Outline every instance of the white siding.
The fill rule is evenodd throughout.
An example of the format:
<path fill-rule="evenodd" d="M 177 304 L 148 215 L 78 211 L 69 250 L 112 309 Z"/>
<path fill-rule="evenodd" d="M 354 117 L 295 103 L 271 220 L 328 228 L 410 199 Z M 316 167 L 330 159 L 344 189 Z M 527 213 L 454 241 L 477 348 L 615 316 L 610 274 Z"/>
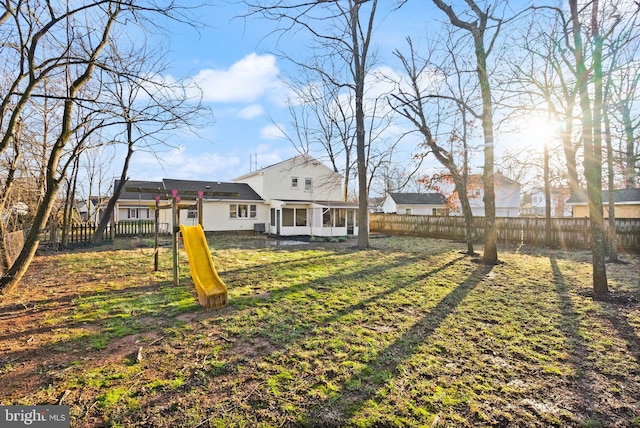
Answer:
<path fill-rule="evenodd" d="M 254 230 L 254 223 L 269 223 L 269 207 L 260 201 L 205 201 L 203 204 L 203 229 L 206 231 L 233 231 Z M 245 218 L 230 218 L 230 206 L 233 204 L 239 204 L 256 205 L 256 218 L 249 217 Z M 186 219 L 186 211 L 184 215 Z"/>
<path fill-rule="evenodd" d="M 210 231 L 249 231 L 254 230 L 254 223 L 268 223 L 269 219 L 269 207 L 260 201 L 209 201 L 205 200 L 203 203 L 203 228 L 205 232 Z M 256 217 L 252 218 L 249 216 L 245 218 L 230 218 L 230 206 L 233 204 L 256 205 Z M 161 210 L 159 223 L 168 225 L 168 230 L 172 230 L 172 208 Z M 197 215 L 193 218 L 188 218 L 188 209 L 181 209 L 179 218 L 180 224 L 192 226 L 198 223 Z M 171 201 L 162 201 L 161 205 L 171 204 Z M 182 203 L 191 203 L 191 201 L 182 201 Z"/>
<path fill-rule="evenodd" d="M 338 201 L 342 199 L 342 177 L 321 163 L 309 157 L 300 156 L 290 160 L 268 167 L 253 174 L 238 178 L 235 182 L 247 183 L 266 201 L 273 199 L 315 201 L 333 200 Z M 312 179 L 312 191 L 305 190 L 305 179 Z M 292 177 L 298 178 L 298 188 L 292 188 Z"/>
<path fill-rule="evenodd" d="M 515 217 L 519 216 L 519 211 L 521 202 L 520 199 L 520 186 L 496 186 L 495 193 L 496 191 L 496 216 L 501 217 Z"/>
<path fill-rule="evenodd" d="M 235 182 L 241 183 L 245 183 L 249 185 L 261 198 L 266 199 L 264 195 L 265 191 L 265 178 L 264 174 L 258 173 L 257 174 L 248 176 L 242 180 L 238 180 Z"/>
<path fill-rule="evenodd" d="M 407 214 L 407 209 L 411 210 L 410 215 L 433 215 L 433 208 L 439 208 L 441 209 L 445 207 L 442 205 L 412 205 L 414 204 L 407 205 L 403 205 L 401 204 L 397 206 L 398 208 L 397 214 Z"/>
<path fill-rule="evenodd" d="M 154 220 L 155 201 L 151 204 L 147 201 L 130 201 L 124 200 L 117 203 L 114 209 L 115 217 L 116 222 L 123 221 Z M 129 217 L 129 209 L 135 210 L 139 210 L 139 217 Z"/>
<path fill-rule="evenodd" d="M 387 195 L 384 201 L 382 206 L 383 212 L 388 214 L 393 213 L 397 213 L 397 209 L 396 204 L 392 197 L 391 197 Z"/>

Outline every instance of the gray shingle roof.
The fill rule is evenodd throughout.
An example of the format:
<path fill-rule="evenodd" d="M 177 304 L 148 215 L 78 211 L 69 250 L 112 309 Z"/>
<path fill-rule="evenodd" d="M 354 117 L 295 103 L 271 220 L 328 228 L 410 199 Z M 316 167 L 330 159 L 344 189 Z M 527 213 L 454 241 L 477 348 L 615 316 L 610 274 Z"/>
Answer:
<path fill-rule="evenodd" d="M 120 195 L 119 199 L 132 200 L 154 200 L 155 196 L 151 194 L 145 193 L 140 193 L 137 191 L 127 191 L 127 189 L 138 188 L 143 189 L 147 188 L 160 189 L 164 189 L 163 183 L 159 181 L 150 181 L 132 180 L 128 180 L 125 185 Z M 115 180 L 114 189 L 118 187 L 119 180 Z"/>
<path fill-rule="evenodd" d="M 413 205 L 444 205 L 445 201 L 444 196 L 440 193 L 389 193 L 390 197 L 394 200 L 396 204 Z"/>
<path fill-rule="evenodd" d="M 208 200 L 252 200 L 259 201 L 263 199 L 246 183 L 218 182 L 167 179 L 163 179 L 164 185 L 167 190 L 199 191 L 218 192 L 227 192 L 238 193 L 240 196 L 204 196 L 203 199 Z M 184 196 L 185 199 L 195 199 L 195 196 Z"/>
<path fill-rule="evenodd" d="M 614 202 L 636 202 L 640 203 L 640 189 L 620 189 L 618 190 L 614 190 Z M 567 201 L 567 203 L 572 203 L 583 204 L 587 202 L 587 197 L 586 192 L 583 191 L 579 192 L 574 192 L 571 196 Z M 603 190 L 603 202 L 606 203 L 609 197 L 609 194 L 608 190 Z"/>
<path fill-rule="evenodd" d="M 123 191 L 120 196 L 120 199 L 136 200 L 154 200 L 156 194 L 152 193 L 144 193 L 130 190 L 135 188 L 146 189 L 158 189 L 158 193 L 164 197 L 168 191 L 177 190 L 179 196 L 181 191 L 198 191 L 225 192 L 238 193 L 240 196 L 209 196 L 205 195 L 202 199 L 209 200 L 250 200 L 261 201 L 262 199 L 248 184 L 242 183 L 216 182 L 189 180 L 164 179 L 160 182 L 130 180 L 126 183 Z M 183 195 L 183 199 L 195 199 L 197 196 L 189 195 Z M 116 180 L 115 187 L 119 180 Z"/>

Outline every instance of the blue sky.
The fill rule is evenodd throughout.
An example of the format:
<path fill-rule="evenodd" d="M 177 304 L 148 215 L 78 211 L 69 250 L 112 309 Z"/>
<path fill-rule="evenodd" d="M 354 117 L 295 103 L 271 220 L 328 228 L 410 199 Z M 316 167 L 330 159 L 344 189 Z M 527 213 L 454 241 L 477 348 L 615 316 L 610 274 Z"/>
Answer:
<path fill-rule="evenodd" d="M 295 147 L 281 136 L 273 121 L 285 128 L 289 128 L 289 116 L 282 100 L 287 93 L 286 77 L 296 71 L 292 64 L 272 54 L 278 49 L 288 51 L 300 50 L 300 37 L 280 39 L 276 48 L 276 37 L 266 37 L 273 24 L 257 18 L 236 18 L 245 10 L 243 5 L 218 2 L 216 6 L 204 7 L 198 10 L 198 17 L 209 26 L 198 31 L 185 25 L 172 25 L 168 36 L 170 69 L 166 71 L 174 78 L 191 78 L 204 90 L 204 101 L 213 113 L 213 117 L 196 135 L 186 130 L 174 133 L 168 140 L 172 147 L 153 155 L 141 151 L 134 154 L 129 175 L 131 179 L 148 179 L 171 178 L 228 181 L 255 168 L 256 154 L 258 167 L 266 166 L 288 158 L 297 154 Z M 410 34 L 415 38 L 420 38 L 427 19 L 427 8 L 422 1 L 410 2 L 398 12 L 391 12 L 393 2 L 384 0 L 378 8 L 375 41 L 379 54 L 376 67 L 393 66 L 392 50 L 405 45 L 405 37 Z"/>
<path fill-rule="evenodd" d="M 282 128 L 291 131 L 290 116 L 283 102 L 289 92 L 286 79 L 297 72 L 292 64 L 274 55 L 278 49 L 297 57 L 306 50 L 301 34 L 279 38 L 268 36 L 274 24 L 255 17 L 244 19 L 238 17 L 244 13 L 245 5 L 216 1 L 216 5 L 198 9 L 197 16 L 208 26 L 197 31 L 185 25 L 172 25 L 163 42 L 168 43 L 170 67 L 167 71 L 168 77 L 193 79 L 203 89 L 205 105 L 211 109 L 213 116 L 196 134 L 184 129 L 174 133 L 167 139 L 171 147 L 154 154 L 139 151 L 134 154 L 129 173 L 131 179 L 157 180 L 163 178 L 221 181 L 228 181 L 253 169 L 270 165 L 299 154 L 292 143 L 283 138 L 274 121 Z M 446 16 L 429 2 L 411 0 L 398 11 L 391 11 L 396 0 L 381 0 L 378 7 L 374 41 L 378 56 L 374 69 L 399 70 L 399 62 L 392 53 L 396 48 L 406 52 L 406 37 L 411 36 L 417 47 L 424 46 L 426 32 L 434 32 Z M 420 139 L 416 136 L 403 140 L 397 160 L 405 163 L 407 169 Z M 399 120 L 388 132 L 401 135 L 412 128 L 406 121 Z M 439 166 L 431 157 L 422 170 L 433 174 Z M 472 165 L 480 172 L 481 160 L 476 160 Z M 120 164 L 115 164 L 114 175 L 119 175 Z M 319 153 L 310 153 L 326 162 Z"/>

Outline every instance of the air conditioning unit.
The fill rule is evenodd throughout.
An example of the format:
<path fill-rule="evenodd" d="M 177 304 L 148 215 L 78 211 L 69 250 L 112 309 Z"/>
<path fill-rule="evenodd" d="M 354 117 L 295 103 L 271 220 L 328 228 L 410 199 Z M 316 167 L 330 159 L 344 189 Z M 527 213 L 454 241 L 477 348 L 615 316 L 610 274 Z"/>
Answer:
<path fill-rule="evenodd" d="M 264 223 L 254 223 L 254 231 L 258 233 L 265 233 L 266 229 L 266 224 Z"/>

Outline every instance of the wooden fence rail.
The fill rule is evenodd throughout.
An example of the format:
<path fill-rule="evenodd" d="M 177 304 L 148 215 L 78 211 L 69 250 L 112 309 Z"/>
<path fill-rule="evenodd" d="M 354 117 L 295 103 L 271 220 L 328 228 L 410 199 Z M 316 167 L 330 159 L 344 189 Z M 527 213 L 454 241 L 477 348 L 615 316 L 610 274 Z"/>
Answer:
<path fill-rule="evenodd" d="M 149 236 L 155 233 L 155 221 L 133 221 L 131 222 L 120 222 L 114 225 L 108 225 L 104 232 L 103 240 L 111 240 L 115 237 L 124 237 Z M 69 243 L 76 243 L 89 242 L 98 226 L 96 223 L 85 223 L 71 226 L 69 233 Z M 60 243 L 60 229 L 53 230 L 49 228 L 42 230 L 41 242 L 47 242 Z M 165 234 L 168 230 L 168 225 L 163 222 L 160 226 L 160 232 Z"/>
<path fill-rule="evenodd" d="M 465 226 L 463 217 L 456 217 L 386 214 L 371 214 L 369 219 L 370 231 L 389 234 L 419 236 L 456 240 L 461 241 L 465 239 Z M 509 217 L 500 217 L 496 219 L 497 238 L 499 243 L 524 244 L 535 246 L 543 246 L 545 242 L 545 218 Z M 591 244 L 590 227 L 590 222 L 588 218 L 551 218 L 551 235 L 550 246 L 555 248 L 570 249 L 589 249 Z M 640 219 L 617 219 L 616 223 L 618 248 L 623 251 L 640 253 Z M 479 242 L 484 239 L 485 217 L 475 217 L 473 229 L 474 241 Z M 608 223 L 605 223 L 605 233 L 608 233 Z"/>

